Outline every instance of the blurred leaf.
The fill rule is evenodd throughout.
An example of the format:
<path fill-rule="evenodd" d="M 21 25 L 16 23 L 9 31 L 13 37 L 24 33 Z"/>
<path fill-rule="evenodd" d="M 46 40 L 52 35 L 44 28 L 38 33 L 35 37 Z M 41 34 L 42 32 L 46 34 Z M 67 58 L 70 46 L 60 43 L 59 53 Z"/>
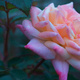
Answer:
<path fill-rule="evenodd" d="M 10 20 L 11 23 L 17 21 L 21 19 L 26 19 L 28 17 L 25 15 L 21 15 L 13 17 L 11 21 Z"/>
<path fill-rule="evenodd" d="M 10 75 L 12 75 L 15 80 L 27 80 L 27 74 L 22 70 L 16 69 L 14 69 L 10 71 Z"/>
<path fill-rule="evenodd" d="M 23 12 L 27 15 L 29 14 L 29 12 L 32 2 L 32 0 L 3 0 L 6 1 L 9 3 L 10 3 Z"/>
<path fill-rule="evenodd" d="M 5 1 L 1 0 L 0 1 L 0 6 L 6 7 L 5 6 Z"/>
<path fill-rule="evenodd" d="M 6 5 L 7 9 L 9 9 L 10 10 L 16 8 L 15 6 L 9 3 L 7 3 L 7 7 Z"/>
<path fill-rule="evenodd" d="M 13 80 L 10 75 L 6 75 L 2 77 L 1 76 L 0 80 Z"/>
<path fill-rule="evenodd" d="M 8 62 L 8 67 L 14 66 L 19 63 L 22 62 L 22 59 L 18 57 L 17 57 L 10 59 Z"/>
<path fill-rule="evenodd" d="M 0 10 L 5 11 L 5 7 L 4 6 L 0 6 Z"/>

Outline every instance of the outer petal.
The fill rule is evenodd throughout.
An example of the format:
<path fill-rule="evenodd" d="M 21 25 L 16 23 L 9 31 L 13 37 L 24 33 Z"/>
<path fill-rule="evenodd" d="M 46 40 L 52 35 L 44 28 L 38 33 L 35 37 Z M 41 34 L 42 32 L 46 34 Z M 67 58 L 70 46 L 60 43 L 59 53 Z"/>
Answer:
<path fill-rule="evenodd" d="M 37 39 L 33 39 L 24 47 L 27 48 L 28 48 L 36 53 L 42 57 L 42 58 L 47 59 L 54 59 L 55 57 L 55 52 L 50 50 L 45 46 L 44 46 L 42 42 L 41 44 L 41 41 Z"/>
<path fill-rule="evenodd" d="M 54 32 L 44 31 L 46 32 L 41 32 L 39 35 L 40 38 L 46 40 L 50 40 L 50 39 L 54 41 L 58 40 L 57 41 L 61 44 L 64 45 L 64 41 L 60 35 L 58 33 Z"/>
<path fill-rule="evenodd" d="M 30 13 L 33 26 L 35 27 L 35 24 L 40 21 L 38 20 L 37 16 L 41 11 L 39 8 L 32 6 L 30 10 Z"/>
<path fill-rule="evenodd" d="M 32 26 L 32 23 L 28 20 L 24 20 L 22 24 L 23 28 L 24 26 L 24 31 L 29 34 L 35 37 L 38 37 L 39 39 L 38 35 L 40 32 Z"/>
<path fill-rule="evenodd" d="M 73 66 L 75 68 L 79 70 L 80 70 L 80 60 L 79 60 L 72 58 L 66 61 Z"/>
<path fill-rule="evenodd" d="M 80 56 L 80 50 L 76 50 L 76 49 L 70 47 L 66 47 L 66 50 L 71 54 L 75 55 Z"/>
<path fill-rule="evenodd" d="M 20 29 L 23 33 L 24 35 L 30 39 L 34 38 L 32 37 L 34 36 L 32 36 L 28 33 L 26 32 L 28 31 L 25 31 L 22 25 L 16 25 L 16 27 Z"/>
<path fill-rule="evenodd" d="M 45 44 L 48 48 L 52 49 L 64 59 L 66 59 L 70 58 L 70 56 L 66 50 L 66 49 L 53 42 L 49 41 L 46 41 Z"/>
<path fill-rule="evenodd" d="M 69 64 L 60 58 L 58 57 L 54 60 L 52 60 L 52 65 L 53 63 L 54 68 L 59 76 L 59 80 L 67 80 L 68 71 L 69 67 Z"/>

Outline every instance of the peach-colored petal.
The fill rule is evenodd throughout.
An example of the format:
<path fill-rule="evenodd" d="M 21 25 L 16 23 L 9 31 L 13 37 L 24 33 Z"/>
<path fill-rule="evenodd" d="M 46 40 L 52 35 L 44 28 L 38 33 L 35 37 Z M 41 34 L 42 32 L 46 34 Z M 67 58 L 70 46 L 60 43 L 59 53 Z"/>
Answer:
<path fill-rule="evenodd" d="M 70 4 L 59 6 L 65 10 L 66 13 L 67 11 L 67 18 L 68 20 L 71 16 L 75 15 L 78 15 L 80 13 L 77 13 L 75 9 L 73 7 L 73 3 L 70 3 Z"/>
<path fill-rule="evenodd" d="M 80 46 L 73 41 L 71 40 L 65 39 L 66 45 L 75 49 L 80 50 Z"/>
<path fill-rule="evenodd" d="M 36 28 L 41 31 L 51 31 L 58 32 L 54 25 L 49 21 L 41 21 L 35 25 L 35 29 Z"/>
<path fill-rule="evenodd" d="M 80 60 L 79 60 L 72 58 L 66 61 L 73 66 L 75 68 L 79 70 L 80 70 Z"/>
<path fill-rule="evenodd" d="M 71 54 L 75 55 L 80 56 L 80 50 L 77 50 L 73 48 L 69 47 L 66 47 L 66 50 Z M 80 47 L 78 48 L 80 49 Z"/>
<path fill-rule="evenodd" d="M 54 32 L 44 31 L 46 32 L 41 32 L 39 35 L 40 38 L 46 40 L 50 40 L 48 39 L 55 41 L 53 40 L 57 40 L 60 44 L 64 45 L 64 41 L 60 35 L 58 33 Z"/>
<path fill-rule="evenodd" d="M 33 51 L 40 56 L 45 59 L 54 59 L 55 57 L 55 52 L 50 50 L 45 46 L 43 44 L 40 40 L 36 39 L 32 39 L 25 47 L 26 48 L 28 48 Z"/>
<path fill-rule="evenodd" d="M 61 36 L 61 37 L 65 38 L 64 37 L 71 39 L 73 39 L 74 34 L 71 28 L 69 28 L 69 26 L 62 24 L 57 26 L 56 27 L 56 28 Z"/>
<path fill-rule="evenodd" d="M 68 71 L 69 67 L 69 64 L 65 61 L 58 57 L 54 60 L 52 60 L 52 65 L 53 63 L 54 68 L 59 76 L 59 80 L 67 80 Z"/>
<path fill-rule="evenodd" d="M 77 34 L 80 34 L 80 21 L 76 19 L 76 20 L 73 21 L 73 26 Z"/>
<path fill-rule="evenodd" d="M 24 35 L 30 39 L 34 38 L 32 37 L 34 36 L 31 36 L 28 32 L 24 30 L 23 26 L 18 24 L 18 25 L 15 26 L 20 29 L 23 33 Z"/>
<path fill-rule="evenodd" d="M 32 26 L 32 23 L 28 20 L 24 20 L 22 24 L 22 25 L 24 28 L 24 29 L 26 32 L 27 33 L 35 37 L 38 37 L 39 39 L 38 35 L 40 32 Z"/>
<path fill-rule="evenodd" d="M 37 16 L 41 11 L 38 7 L 36 7 L 32 6 L 30 10 L 30 13 L 33 26 L 35 27 L 35 24 L 40 21 L 38 19 Z"/>
<path fill-rule="evenodd" d="M 78 44 L 80 47 L 80 38 L 76 38 L 78 39 L 74 39 L 74 42 Z"/>
<path fill-rule="evenodd" d="M 65 19 L 63 14 L 58 10 L 54 10 L 56 11 L 51 11 L 49 14 L 49 20 L 52 24 L 56 26 L 58 24 L 64 24 L 65 23 Z"/>
<path fill-rule="evenodd" d="M 64 59 L 66 59 L 70 58 L 70 56 L 66 50 L 66 49 L 62 47 L 56 43 L 55 43 L 51 41 L 46 41 L 45 44 L 48 48 L 52 49 L 59 55 Z"/>
<path fill-rule="evenodd" d="M 44 9 L 38 16 L 38 19 L 42 21 L 47 20 L 49 20 L 49 12 L 54 8 L 54 4 L 52 3 Z"/>

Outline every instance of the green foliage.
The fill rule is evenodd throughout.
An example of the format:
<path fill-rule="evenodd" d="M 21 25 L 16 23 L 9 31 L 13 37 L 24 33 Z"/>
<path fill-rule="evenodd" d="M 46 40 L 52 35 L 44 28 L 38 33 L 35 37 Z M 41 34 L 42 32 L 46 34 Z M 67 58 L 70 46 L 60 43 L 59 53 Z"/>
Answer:
<path fill-rule="evenodd" d="M 17 8 L 23 12 L 27 15 L 29 14 L 29 11 L 32 3 L 32 0 L 4 0 L 4 1 L 7 1 L 8 3 L 11 3 L 11 4 L 9 4 L 10 6 L 8 6 L 11 9 L 12 8 L 15 6 Z M 11 6 L 14 5 L 14 6 Z M 11 5 L 11 4 L 13 4 Z"/>
<path fill-rule="evenodd" d="M 13 80 L 27 80 L 27 74 L 22 70 L 16 69 L 14 69 L 10 71 L 10 75 L 15 79 Z"/>

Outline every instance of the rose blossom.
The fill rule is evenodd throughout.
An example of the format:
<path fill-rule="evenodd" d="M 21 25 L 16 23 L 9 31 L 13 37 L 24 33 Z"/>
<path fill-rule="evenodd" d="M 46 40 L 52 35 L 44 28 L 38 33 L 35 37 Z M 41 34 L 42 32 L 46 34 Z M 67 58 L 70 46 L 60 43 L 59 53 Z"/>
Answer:
<path fill-rule="evenodd" d="M 59 80 L 67 80 L 68 71 L 69 67 L 69 64 L 76 68 L 76 69 L 80 70 L 80 14 L 76 12 L 74 8 L 73 9 L 73 4 L 71 1 L 71 3 L 64 5 L 59 5 L 58 7 L 54 7 L 54 4 L 52 3 L 49 5 L 43 10 L 42 10 L 37 7 L 32 6 L 30 10 L 31 20 L 32 21 L 28 20 L 24 20 L 22 24 L 23 25 L 19 25 L 17 26 L 30 40 L 30 42 L 24 47 L 27 48 L 28 48 L 36 53 L 43 58 L 47 60 L 48 59 L 50 59 L 53 65 L 55 70 L 59 76 Z"/>

